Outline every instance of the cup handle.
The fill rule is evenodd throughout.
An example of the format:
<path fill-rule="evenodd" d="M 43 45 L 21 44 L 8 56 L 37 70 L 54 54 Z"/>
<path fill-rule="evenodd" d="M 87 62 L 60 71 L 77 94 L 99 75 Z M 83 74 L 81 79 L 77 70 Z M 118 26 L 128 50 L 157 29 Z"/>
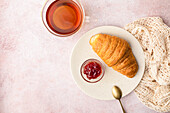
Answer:
<path fill-rule="evenodd" d="M 85 22 L 88 23 L 90 22 L 90 16 L 85 16 Z"/>

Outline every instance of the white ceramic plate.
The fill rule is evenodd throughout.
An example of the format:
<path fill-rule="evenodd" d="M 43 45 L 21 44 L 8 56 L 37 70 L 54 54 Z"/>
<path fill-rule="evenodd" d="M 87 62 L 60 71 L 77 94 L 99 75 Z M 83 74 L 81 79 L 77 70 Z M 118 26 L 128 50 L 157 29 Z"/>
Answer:
<path fill-rule="evenodd" d="M 112 26 L 102 26 L 91 30 L 84 34 L 77 43 L 74 48 L 72 52 L 71 61 L 71 69 L 73 77 L 79 88 L 85 93 L 89 96 L 100 100 L 110 100 L 114 99 L 111 92 L 112 86 L 115 85 L 119 86 L 122 90 L 123 96 L 125 96 L 135 89 L 135 88 L 139 83 L 143 75 L 145 66 L 145 61 L 143 52 L 142 48 L 136 38 L 128 32 L 121 28 L 116 27 Z M 112 35 L 119 37 L 128 41 L 132 49 L 134 55 L 136 59 L 139 66 L 139 68 L 137 74 L 132 78 L 128 78 L 120 73 L 115 71 L 111 68 L 107 66 L 93 50 L 89 43 L 90 38 L 94 35 L 100 33 L 102 33 Z M 80 68 L 84 61 L 91 58 L 93 58 L 97 59 L 103 63 L 105 68 L 105 74 L 104 76 L 99 82 L 95 83 L 89 83 L 84 80 L 81 76 L 80 72 Z"/>

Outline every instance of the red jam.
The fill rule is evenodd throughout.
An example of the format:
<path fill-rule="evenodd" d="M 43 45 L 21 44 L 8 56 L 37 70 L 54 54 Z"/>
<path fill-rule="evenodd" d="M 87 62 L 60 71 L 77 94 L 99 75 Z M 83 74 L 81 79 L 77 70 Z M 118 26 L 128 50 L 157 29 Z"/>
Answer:
<path fill-rule="evenodd" d="M 101 75 L 102 71 L 102 69 L 100 65 L 96 62 L 89 62 L 89 63 L 85 65 L 84 70 L 84 72 L 83 72 L 87 77 L 89 80 L 94 79 L 95 79 Z"/>

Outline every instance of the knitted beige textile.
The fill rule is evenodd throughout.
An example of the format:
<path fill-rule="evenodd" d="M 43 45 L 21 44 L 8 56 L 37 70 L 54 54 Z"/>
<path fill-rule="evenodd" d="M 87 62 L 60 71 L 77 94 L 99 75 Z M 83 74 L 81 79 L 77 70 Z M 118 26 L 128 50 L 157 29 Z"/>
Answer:
<path fill-rule="evenodd" d="M 145 57 L 145 62 L 146 66 L 145 68 L 145 72 L 141 81 L 137 88 L 136 87 L 135 92 L 138 97 L 146 106 L 159 112 L 166 112 L 170 111 L 170 28 L 166 25 L 164 24 L 162 19 L 158 17 L 149 17 L 147 18 L 143 18 L 135 21 L 125 26 L 125 29 L 137 38 L 143 49 Z"/>

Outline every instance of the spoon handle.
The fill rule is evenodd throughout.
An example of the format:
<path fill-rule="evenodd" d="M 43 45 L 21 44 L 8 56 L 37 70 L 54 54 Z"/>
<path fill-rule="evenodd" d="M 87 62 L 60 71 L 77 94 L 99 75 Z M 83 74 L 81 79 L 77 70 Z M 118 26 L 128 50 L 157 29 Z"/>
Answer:
<path fill-rule="evenodd" d="M 119 98 L 119 100 L 120 104 L 123 111 L 123 113 L 126 113 L 120 100 Z"/>

